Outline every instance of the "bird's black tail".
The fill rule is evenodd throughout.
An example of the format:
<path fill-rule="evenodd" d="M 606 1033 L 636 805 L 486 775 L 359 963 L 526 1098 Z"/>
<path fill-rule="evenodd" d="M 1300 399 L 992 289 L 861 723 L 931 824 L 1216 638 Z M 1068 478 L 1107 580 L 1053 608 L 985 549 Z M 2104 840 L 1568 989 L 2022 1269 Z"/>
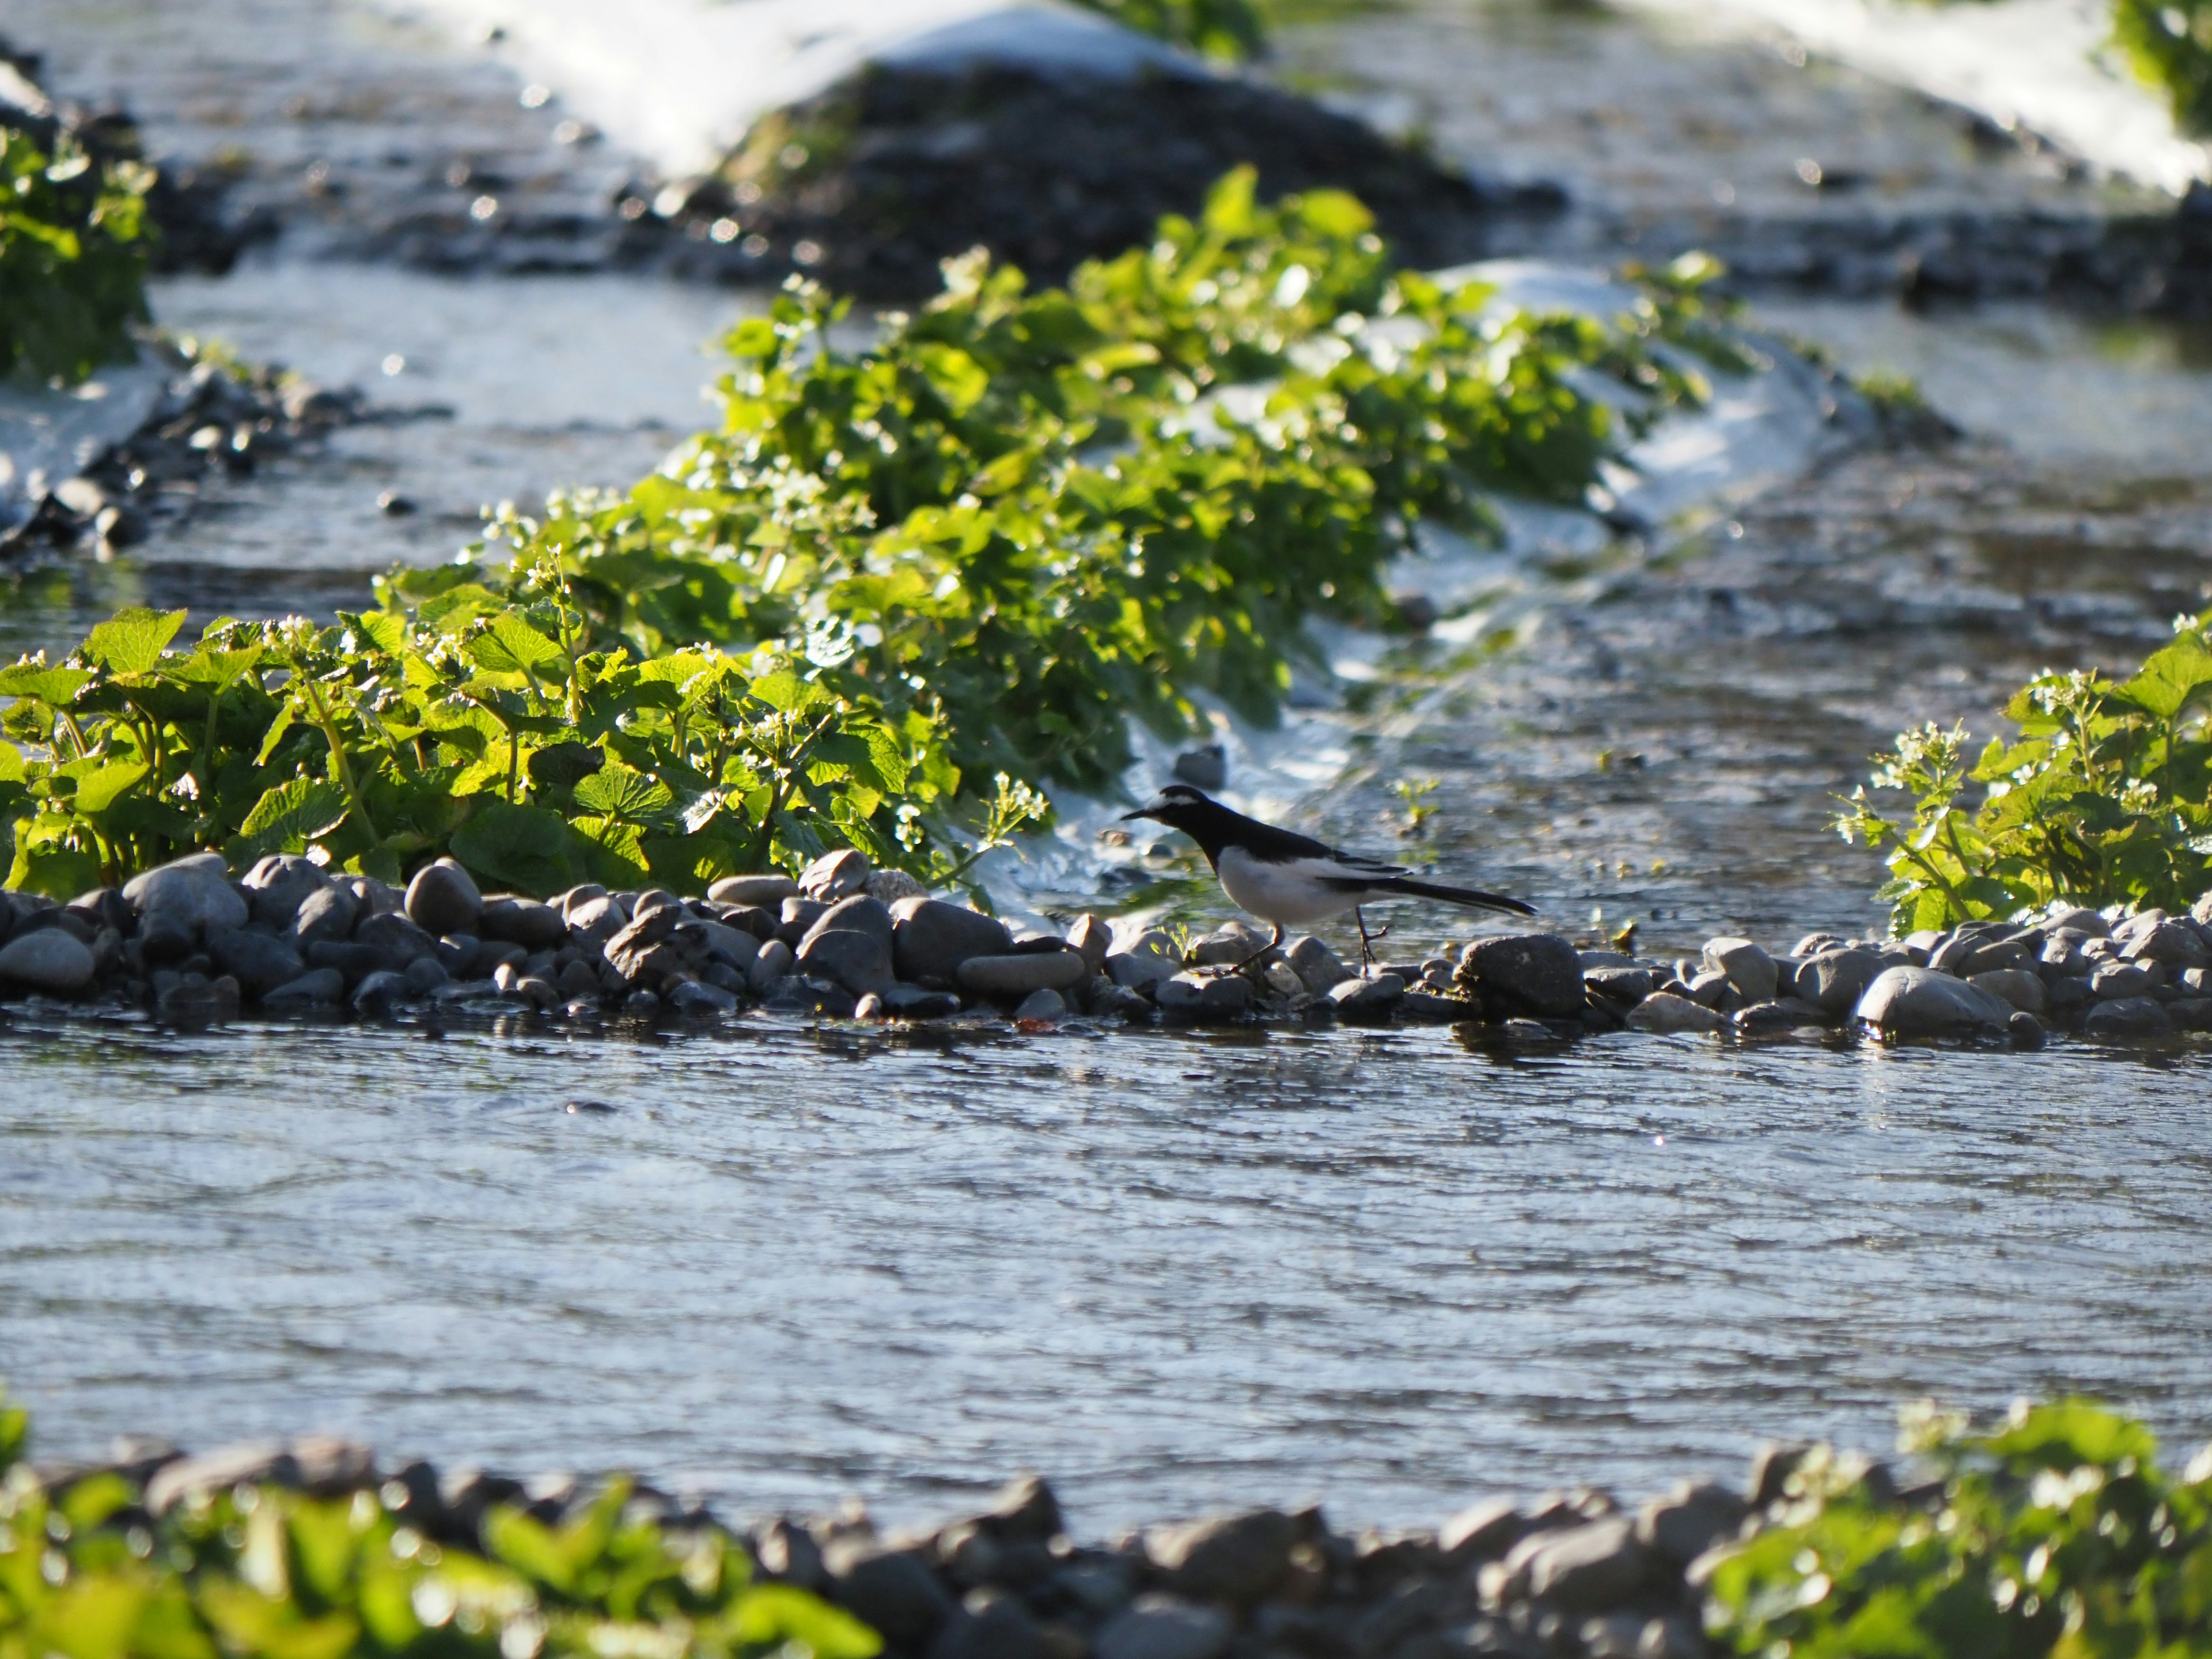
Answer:
<path fill-rule="evenodd" d="M 1538 913 L 1533 906 L 1515 898 L 1475 890 L 1431 884 L 1402 878 L 1375 882 L 1370 890 L 1422 897 L 1504 914 L 1534 917 Z"/>

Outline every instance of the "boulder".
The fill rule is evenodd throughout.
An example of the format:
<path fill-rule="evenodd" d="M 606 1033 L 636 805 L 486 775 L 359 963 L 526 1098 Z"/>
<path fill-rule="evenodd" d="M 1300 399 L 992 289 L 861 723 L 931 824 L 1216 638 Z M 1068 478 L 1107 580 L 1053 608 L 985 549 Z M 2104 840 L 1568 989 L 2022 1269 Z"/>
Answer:
<path fill-rule="evenodd" d="M 210 927 L 242 927 L 250 919 L 249 905 L 231 882 L 222 855 L 210 852 L 189 855 L 135 877 L 125 884 L 122 894 L 145 924 L 159 920 L 173 929 L 200 937 Z"/>
<path fill-rule="evenodd" d="M 402 970 L 419 958 L 434 958 L 437 939 L 402 913 L 395 912 L 373 915 L 356 923 L 353 942 L 384 951 Z"/>
<path fill-rule="evenodd" d="M 1647 969 L 1611 965 L 1595 968 L 1585 966 L 1583 976 L 1586 988 L 1613 1002 L 1625 1006 L 1634 1006 L 1650 996 L 1656 988 L 1652 974 Z"/>
<path fill-rule="evenodd" d="M 1055 990 L 1040 989 L 1025 997 L 1013 1012 L 1012 1018 L 1018 1022 L 1054 1023 L 1066 1017 L 1068 1011 L 1066 1000 Z"/>
<path fill-rule="evenodd" d="M 1465 947 L 1457 976 L 1463 981 L 1472 981 L 1486 993 L 1497 992 L 1540 1017 L 1569 1018 L 1579 1016 L 1586 1001 L 1580 956 L 1567 940 L 1553 934 L 1532 933 L 1480 939 Z"/>
<path fill-rule="evenodd" d="M 1968 982 L 2002 999 L 2012 1008 L 2035 1015 L 2044 1012 L 2047 1005 L 2047 995 L 2042 978 L 2032 969 L 2021 968 L 2006 968 L 1972 975 Z"/>
<path fill-rule="evenodd" d="M 1285 961 L 1309 994 L 1326 996 L 1336 985 L 1354 977 L 1334 951 L 1320 939 L 1309 935 L 1290 940 L 1285 946 Z"/>
<path fill-rule="evenodd" d="M 2208 951 L 2203 935 L 2192 923 L 2170 920 L 2162 921 L 2136 933 L 2121 950 L 2124 961 L 2159 961 L 2175 968 L 2199 968 L 2212 963 L 2212 951 Z"/>
<path fill-rule="evenodd" d="M 1267 1597 L 1290 1571 L 1292 1552 L 1303 1534 L 1299 1522 L 1282 1510 L 1265 1509 L 1238 1515 L 1218 1516 L 1188 1523 L 1152 1528 L 1145 1534 L 1146 1552 L 1170 1589 L 1196 1601 L 1225 1602 L 1249 1608 Z"/>
<path fill-rule="evenodd" d="M 274 990 L 301 977 L 306 968 L 300 953 L 289 944 L 273 936 L 240 928 L 215 927 L 208 931 L 207 954 L 216 965 L 236 980 L 248 1000 L 258 1001 Z"/>
<path fill-rule="evenodd" d="M 1662 991 L 1645 1000 L 1627 1015 L 1626 1024 L 1629 1030 L 1650 1034 L 1664 1035 L 1710 1033 L 1721 1030 L 1728 1021 L 1717 1012 L 1689 999 Z"/>
<path fill-rule="evenodd" d="M 1644 1584 L 1649 1564 L 1645 1550 L 1636 1540 L 1634 1522 L 1627 1517 L 1616 1516 L 1542 1534 L 1522 1541 L 1504 1559 L 1510 1583 L 1525 1583 L 1529 1596 L 1574 1613 L 1600 1613 L 1617 1608 L 1636 1599 Z"/>
<path fill-rule="evenodd" d="M 896 981 L 890 940 L 875 932 L 855 928 L 832 928 L 811 930 L 794 956 L 799 973 L 823 977 L 858 996 L 889 992 Z M 861 902 L 876 905 L 878 902 L 862 897 Z"/>
<path fill-rule="evenodd" d="M 1838 948 L 1820 951 L 1800 965 L 1796 976 L 1796 994 L 1830 1015 L 1843 1016 L 1855 1007 L 1874 981 L 1891 965 L 1878 951 L 1863 948 Z"/>
<path fill-rule="evenodd" d="M 1871 983 L 1854 1009 L 1852 1018 L 1887 1036 L 1910 1037 L 2006 1030 L 2014 1009 L 2000 997 L 1966 981 L 1925 968 L 1899 966 L 1887 969 Z"/>
<path fill-rule="evenodd" d="M 799 893 L 827 905 L 863 890 L 873 868 L 866 855 L 855 848 L 846 848 L 826 854 L 809 865 L 798 879 Z"/>
<path fill-rule="evenodd" d="M 1221 1659 L 1235 1636 L 1235 1625 L 1224 1610 L 1164 1595 L 1150 1594 L 1140 1596 L 1102 1627 L 1091 1644 L 1092 1659 Z"/>
<path fill-rule="evenodd" d="M 419 869 L 407 888 L 404 907 L 406 915 L 434 937 L 473 932 L 484 908 L 482 896 L 474 880 L 456 860 L 441 858 Z"/>
<path fill-rule="evenodd" d="M 0 983 L 16 990 L 27 990 L 58 996 L 74 996 L 92 984 L 96 964 L 93 950 L 63 929 L 48 927 L 19 934 L 0 949 Z"/>
<path fill-rule="evenodd" d="M 858 1538 L 833 1544 L 826 1553 L 829 1595 L 902 1650 L 919 1651 L 956 1605 L 929 1566 L 915 1552 L 885 1548 Z"/>
<path fill-rule="evenodd" d="M 351 937 L 359 914 L 359 902 L 351 890 L 330 883 L 308 893 L 298 908 L 288 930 L 295 945 L 303 951 L 317 944 L 344 942 Z"/>
<path fill-rule="evenodd" d="M 2166 1034 L 2174 1029 L 2171 1018 L 2160 1004 L 2145 996 L 2103 1001 L 2090 1009 L 2082 1029 L 2091 1037 L 2130 1037 Z"/>
<path fill-rule="evenodd" d="M 248 890 L 252 921 L 255 925 L 279 932 L 291 927 L 303 902 L 313 894 L 335 884 L 323 869 L 311 860 L 300 854 L 270 854 L 258 860 L 240 883 Z"/>
<path fill-rule="evenodd" d="M 893 948 L 896 925 L 891 910 L 881 901 L 863 892 L 854 894 L 829 906 L 813 922 L 801 941 L 802 952 L 806 936 L 838 930 L 863 932 L 880 939 L 888 955 Z"/>
<path fill-rule="evenodd" d="M 1176 975 L 1182 965 L 1166 933 L 1149 930 L 1133 938 L 1124 947 L 1109 953 L 1104 961 L 1103 970 L 1118 987 L 1141 991 Z"/>
<path fill-rule="evenodd" d="M 344 976 L 337 969 L 313 969 L 296 978 L 267 991 L 261 998 L 264 1006 L 274 1009 L 335 1006 L 343 1000 L 345 986 Z"/>
<path fill-rule="evenodd" d="M 780 907 L 784 899 L 799 895 L 799 884 L 789 876 L 778 872 L 726 877 L 714 883 L 708 890 L 708 898 L 715 902 L 761 908 L 774 910 Z"/>
<path fill-rule="evenodd" d="M 487 902 L 475 928 L 479 937 L 517 945 L 532 952 L 556 950 L 567 941 L 568 923 L 561 909 L 526 896 L 503 896 Z"/>
<path fill-rule="evenodd" d="M 1327 997 L 1339 1018 L 1350 1024 L 1386 1024 L 1406 993 L 1406 981 L 1396 973 L 1381 973 L 1370 979 L 1347 979 L 1331 988 Z M 1579 988 L 1579 967 L 1576 981 Z"/>
<path fill-rule="evenodd" d="M 1509 1497 L 1495 1496 L 1480 1500 L 1451 1516 L 1438 1531 L 1437 1541 L 1439 1548 L 1452 1563 L 1462 1565 L 1496 1559 L 1504 1554 L 1520 1537 L 1522 1520 L 1517 1503 Z"/>
<path fill-rule="evenodd" d="M 1707 941 L 1704 950 L 1704 961 L 1709 969 L 1725 974 L 1747 1003 L 1755 1004 L 1771 1000 L 1776 997 L 1779 982 L 1778 964 L 1765 951 L 1749 939 L 1724 935 Z"/>
<path fill-rule="evenodd" d="M 1066 992 L 1082 981 L 1089 970 L 1080 952 L 1064 949 L 1056 951 L 972 957 L 962 963 L 956 977 L 960 990 L 972 994 L 1004 999 L 1019 999 L 1042 988 Z"/>

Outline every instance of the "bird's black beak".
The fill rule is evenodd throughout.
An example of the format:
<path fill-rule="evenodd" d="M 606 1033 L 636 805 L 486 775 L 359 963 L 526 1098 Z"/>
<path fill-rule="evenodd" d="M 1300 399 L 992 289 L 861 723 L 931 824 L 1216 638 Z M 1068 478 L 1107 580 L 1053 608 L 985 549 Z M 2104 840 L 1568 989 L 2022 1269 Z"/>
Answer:
<path fill-rule="evenodd" d="M 1157 797 L 1148 804 L 1121 816 L 1121 821 L 1126 822 L 1134 820 L 1149 819 L 1162 821 L 1160 815 L 1170 804 L 1163 797 Z"/>

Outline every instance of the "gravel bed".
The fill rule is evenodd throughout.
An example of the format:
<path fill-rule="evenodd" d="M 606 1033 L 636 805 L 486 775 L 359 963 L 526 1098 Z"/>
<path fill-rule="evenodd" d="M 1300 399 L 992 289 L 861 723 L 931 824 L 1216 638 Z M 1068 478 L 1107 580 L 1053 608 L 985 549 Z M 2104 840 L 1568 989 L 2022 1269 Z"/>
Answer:
<path fill-rule="evenodd" d="M 635 1486 L 626 1516 L 678 1530 L 721 1528 L 744 1544 L 762 1577 L 819 1593 L 878 1630 L 893 1659 L 1425 1659 L 1482 1654 L 1516 1659 L 1692 1659 L 1716 1650 L 1702 1630 L 1703 1587 L 1713 1565 L 1789 1503 L 1793 1476 L 1826 1449 L 1770 1445 L 1755 1456 L 1744 1488 L 1689 1480 L 1632 1507 L 1600 1489 L 1481 1498 L 1431 1530 L 1343 1532 L 1317 1507 L 1258 1510 L 1146 1526 L 1103 1543 L 1077 1543 L 1051 1486 L 1032 1474 L 1015 1479 L 986 1508 L 939 1527 L 886 1533 L 856 1504 L 830 1516 L 784 1516 L 740 1528 L 650 1485 Z M 600 1488 L 568 1474 L 519 1480 L 472 1468 L 381 1467 L 370 1447 L 314 1437 L 286 1444 L 245 1443 L 187 1456 L 157 1441 L 118 1440 L 104 1464 L 32 1466 L 31 1475 L 54 1493 L 105 1471 L 121 1475 L 149 1518 L 239 1486 L 288 1487 L 326 1498 L 364 1495 L 431 1541 L 479 1548 L 483 1518 L 501 1505 L 556 1525 L 588 1504 Z M 1870 1475 L 1903 1505 L 1941 1506 L 1942 1487 L 1902 1488 L 1879 1467 Z"/>
<path fill-rule="evenodd" d="M 1618 1032 L 1758 1039 L 1862 1033 L 1878 1039 L 1990 1038 L 2033 1049 L 2054 1029 L 2117 1040 L 2212 1030 L 2212 894 L 2188 916 L 2063 910 L 2035 925 L 1984 922 L 1883 942 L 1812 933 L 1779 954 L 1743 938 L 1716 937 L 1696 960 L 1651 961 L 1537 932 L 1479 938 L 1457 952 L 1353 970 L 1323 941 L 1306 935 L 1273 950 L 1266 936 L 1236 921 L 1195 943 L 1086 913 L 1063 932 L 1014 928 L 846 850 L 823 856 L 800 875 L 730 876 L 700 899 L 581 885 L 550 900 L 483 893 L 453 860 L 425 866 L 403 891 L 369 877 L 333 876 L 304 856 L 273 854 L 236 873 L 215 853 L 198 854 L 64 904 L 26 892 L 0 894 L 0 995 L 148 1011 L 164 1024 L 195 1029 L 242 1016 L 386 1018 L 412 1012 L 514 1013 L 584 1023 L 614 1016 L 714 1021 L 750 1010 L 801 1018 L 906 1023 L 984 1018 L 1040 1030 L 1073 1020 L 1119 1024 L 1482 1024 L 1512 1038 L 1550 1042 Z"/>

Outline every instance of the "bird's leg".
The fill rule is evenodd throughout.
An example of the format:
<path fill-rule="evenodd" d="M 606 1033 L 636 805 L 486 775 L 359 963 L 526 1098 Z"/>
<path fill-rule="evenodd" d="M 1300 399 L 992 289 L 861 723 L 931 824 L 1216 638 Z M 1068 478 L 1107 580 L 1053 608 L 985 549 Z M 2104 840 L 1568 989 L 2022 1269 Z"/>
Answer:
<path fill-rule="evenodd" d="M 1361 959 L 1363 975 L 1377 965 L 1372 947 L 1374 942 L 1386 937 L 1390 930 L 1389 925 L 1386 924 L 1371 934 L 1364 923 L 1363 909 L 1355 906 L 1354 915 L 1362 941 Z"/>
<path fill-rule="evenodd" d="M 1284 925 L 1277 921 L 1273 926 L 1273 935 L 1269 943 L 1237 963 L 1231 970 L 1232 974 L 1241 973 L 1247 968 L 1280 946 L 1285 937 Z"/>

